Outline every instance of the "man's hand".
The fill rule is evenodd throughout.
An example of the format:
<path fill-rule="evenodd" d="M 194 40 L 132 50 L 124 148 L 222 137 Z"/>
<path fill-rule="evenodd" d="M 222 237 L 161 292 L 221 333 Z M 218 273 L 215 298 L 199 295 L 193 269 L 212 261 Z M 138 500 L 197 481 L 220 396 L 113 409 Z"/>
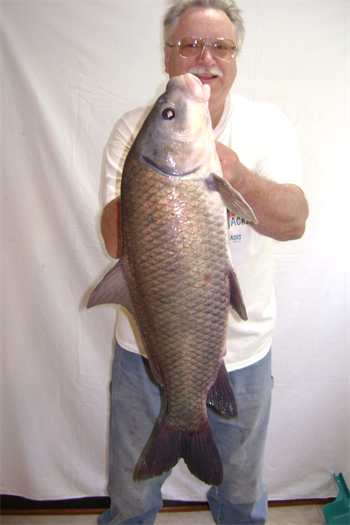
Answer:
<path fill-rule="evenodd" d="M 101 218 L 101 231 L 107 251 L 111 257 L 118 259 L 121 255 L 121 230 L 120 197 L 118 196 L 107 204 L 103 210 Z"/>
<path fill-rule="evenodd" d="M 241 164 L 237 155 L 233 150 L 228 147 L 217 141 L 216 142 L 216 148 L 217 152 L 220 162 L 222 170 L 223 177 L 238 191 L 237 186 L 241 185 L 240 182 L 242 183 L 242 176 L 244 179 L 244 168 L 242 164 Z"/>

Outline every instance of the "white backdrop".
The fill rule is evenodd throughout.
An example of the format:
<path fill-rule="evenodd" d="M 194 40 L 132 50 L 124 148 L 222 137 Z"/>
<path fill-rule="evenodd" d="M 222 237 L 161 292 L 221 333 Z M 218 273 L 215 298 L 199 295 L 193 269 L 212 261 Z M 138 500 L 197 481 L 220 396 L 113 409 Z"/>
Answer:
<path fill-rule="evenodd" d="M 162 68 L 161 19 L 166 7 L 165 1 L 2 1 L 3 90 L 2 143 L 3 194 L 3 232 L 2 473 L 1 492 L 36 499 L 55 499 L 105 495 L 107 458 L 108 393 L 116 306 L 108 305 L 88 311 L 84 308 L 91 289 L 113 263 L 102 245 L 99 229 L 101 170 L 102 153 L 113 125 L 125 111 L 154 101 L 164 88 L 167 78 Z M 337 494 L 332 475 L 342 470 L 349 485 L 349 273 L 349 204 L 348 1 L 240 1 L 247 31 L 243 53 L 238 60 L 238 76 L 233 90 L 252 99 L 272 102 L 285 112 L 294 125 L 300 143 L 306 190 L 311 210 L 306 234 L 300 241 L 276 244 L 277 271 L 276 282 L 279 316 L 273 351 L 274 393 L 265 464 L 265 478 L 270 490 L 270 500 L 327 497 Z M 176 468 L 162 491 L 167 499 L 204 500 L 206 487 L 181 468 Z"/>

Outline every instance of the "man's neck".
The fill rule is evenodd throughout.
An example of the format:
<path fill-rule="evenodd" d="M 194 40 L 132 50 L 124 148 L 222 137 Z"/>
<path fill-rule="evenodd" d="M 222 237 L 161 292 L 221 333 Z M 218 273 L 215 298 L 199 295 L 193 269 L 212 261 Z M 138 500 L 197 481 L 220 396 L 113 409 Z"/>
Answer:
<path fill-rule="evenodd" d="M 212 126 L 214 130 L 219 123 L 221 118 L 224 111 L 224 105 L 219 105 L 221 106 L 217 107 L 216 108 L 215 103 L 212 107 L 209 102 L 209 110 L 212 122 Z"/>

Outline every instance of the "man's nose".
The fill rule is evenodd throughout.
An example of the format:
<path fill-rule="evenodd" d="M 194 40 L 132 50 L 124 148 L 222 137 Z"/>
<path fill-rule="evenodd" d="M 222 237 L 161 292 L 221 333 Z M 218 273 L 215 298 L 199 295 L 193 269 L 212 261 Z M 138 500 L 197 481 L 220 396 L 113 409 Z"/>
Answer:
<path fill-rule="evenodd" d="M 199 62 L 204 64 L 208 64 L 212 65 L 215 63 L 215 59 L 212 54 L 211 52 L 211 48 L 209 46 L 205 46 L 201 55 L 199 56 L 198 61 Z"/>

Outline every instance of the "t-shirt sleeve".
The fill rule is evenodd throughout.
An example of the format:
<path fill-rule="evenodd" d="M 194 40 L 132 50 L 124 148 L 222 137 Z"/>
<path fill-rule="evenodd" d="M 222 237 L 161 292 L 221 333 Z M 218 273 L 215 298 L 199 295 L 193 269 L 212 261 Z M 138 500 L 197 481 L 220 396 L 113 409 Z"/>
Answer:
<path fill-rule="evenodd" d="M 300 153 L 299 147 L 295 132 L 288 118 L 279 109 L 267 103 L 265 117 L 262 124 L 264 128 L 261 133 L 260 140 L 256 152 L 255 171 L 262 176 L 279 183 L 288 183 L 297 185 L 303 189 L 303 183 Z"/>
<path fill-rule="evenodd" d="M 126 114 L 118 120 L 113 129 L 109 140 L 105 149 L 103 160 L 102 201 L 104 206 L 120 194 L 120 190 L 123 168 L 128 153 L 148 113 L 148 108 L 139 108 Z"/>

